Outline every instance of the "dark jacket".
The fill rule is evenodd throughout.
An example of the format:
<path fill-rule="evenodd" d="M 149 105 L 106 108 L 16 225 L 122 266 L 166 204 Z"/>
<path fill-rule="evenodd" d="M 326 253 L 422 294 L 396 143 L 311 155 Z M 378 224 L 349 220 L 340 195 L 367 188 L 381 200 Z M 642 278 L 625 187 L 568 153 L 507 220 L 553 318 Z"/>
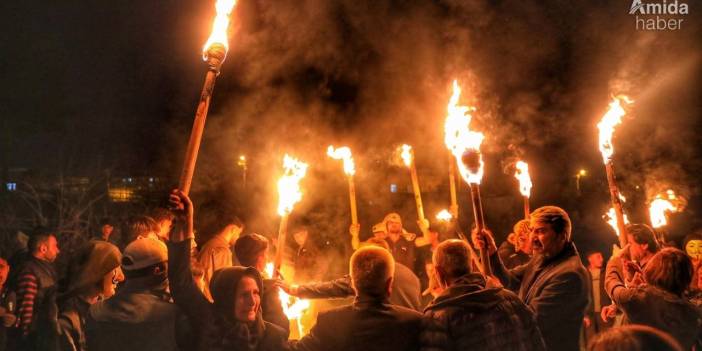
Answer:
<path fill-rule="evenodd" d="M 407 240 L 404 236 L 401 235 L 397 242 L 393 242 L 389 237 L 385 239 L 389 246 L 389 251 L 391 252 L 396 263 L 402 264 L 414 271 L 416 267 L 416 249 L 414 241 Z"/>
<path fill-rule="evenodd" d="M 293 350 L 302 350 L 306 351 L 323 350 L 344 351 L 348 350 L 381 351 L 392 351 L 417 350 L 419 343 L 418 337 L 420 329 L 421 315 L 417 312 L 403 307 L 391 305 L 386 299 L 367 297 L 357 297 L 353 304 L 322 312 L 318 315 L 317 322 L 310 332 L 298 342 L 291 345 Z"/>
<path fill-rule="evenodd" d="M 388 300 L 391 304 L 408 308 L 419 311 L 421 307 L 420 296 L 420 285 L 419 280 L 415 274 L 408 268 L 400 264 L 396 264 L 391 294 Z M 345 276 L 328 282 L 304 284 L 298 287 L 298 296 L 305 299 L 328 298 L 344 298 L 354 296 L 354 292 L 350 276 Z"/>
<path fill-rule="evenodd" d="M 234 321 L 230 318 L 234 310 L 234 300 L 236 288 L 239 280 L 245 275 L 255 276 L 260 291 L 263 291 L 263 283 L 258 272 L 250 267 L 228 267 L 215 272 L 210 287 L 214 300 L 214 304 L 209 302 L 195 284 L 192 278 L 189 255 L 190 241 L 186 240 L 180 243 L 168 243 L 169 271 L 169 277 L 171 289 L 175 302 L 187 314 L 193 333 L 195 346 L 191 349 L 212 351 L 223 350 L 235 350 L 276 351 L 284 348 L 287 337 L 284 330 L 270 323 L 263 321 L 259 310 L 256 321 L 250 324 Z"/>
<path fill-rule="evenodd" d="M 586 270 L 582 264 L 574 244 L 570 241 L 559 254 L 547 260 L 542 257 L 535 257 L 528 263 L 510 270 L 506 269 L 496 254 L 491 256 L 491 262 L 494 269 L 494 273 L 506 288 L 516 292 L 520 298 L 534 313 L 540 330 L 548 350 L 577 350 L 579 346 L 579 335 L 586 307 L 589 301 L 587 274 Z"/>
<path fill-rule="evenodd" d="M 485 278 L 480 274 L 471 273 L 460 278 L 440 295 L 425 309 L 420 340 L 422 351 L 467 350 L 477 347 L 481 350 L 544 350 L 545 346 L 532 312 L 519 299 L 514 293 L 502 288 L 485 288 Z"/>
<path fill-rule="evenodd" d="M 614 256 L 607 265 L 606 288 L 612 299 L 625 314 L 624 324 L 644 324 L 669 333 L 687 350 L 691 349 L 697 338 L 702 337 L 702 317 L 699 310 L 685 298 L 673 294 L 651 285 L 643 284 L 636 287 L 626 287 L 623 280 L 622 259 Z"/>
<path fill-rule="evenodd" d="M 87 334 L 89 350 L 177 350 L 176 337 L 182 329 L 179 324 L 184 323 L 179 307 L 170 302 L 170 296 L 166 291 L 166 282 L 156 289 L 151 282 L 143 281 L 153 277 L 129 278 L 124 285 L 113 297 L 90 306 L 90 317 L 87 322 L 88 328 Z"/>

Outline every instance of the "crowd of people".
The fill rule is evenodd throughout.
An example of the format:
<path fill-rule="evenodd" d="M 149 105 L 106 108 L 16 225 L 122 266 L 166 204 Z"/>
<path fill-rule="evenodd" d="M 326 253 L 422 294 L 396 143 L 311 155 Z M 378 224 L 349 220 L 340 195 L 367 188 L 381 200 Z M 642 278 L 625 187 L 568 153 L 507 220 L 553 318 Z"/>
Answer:
<path fill-rule="evenodd" d="M 565 210 L 551 205 L 533 210 L 529 219 L 517 222 L 507 240 L 498 247 L 492 232 L 486 229 L 466 237 L 458 231 L 448 237 L 429 228 L 421 240 L 404 229 L 400 215 L 392 212 L 372 228 L 373 235 L 355 250 L 348 261 L 348 274 L 324 281 L 319 269 L 327 264 L 304 226 L 292 233 L 297 248 L 291 255 L 295 273 L 290 280 L 274 279 L 266 269 L 272 250 L 285 250 L 285 243 L 276 243 L 257 233 L 244 234 L 245 224 L 234 216 L 199 249 L 195 243 L 195 210 L 189 197 L 176 189 L 170 195 L 170 207 L 122 222 L 120 241 L 111 240 L 114 224 L 105 222 L 98 234 L 68 256 L 65 272 L 58 275 L 53 263 L 60 254 L 56 232 L 38 227 L 29 238 L 26 251 L 0 261 L 0 350 L 240 350 L 263 351 L 288 350 L 582 350 L 702 350 L 702 269 L 702 235 L 690 234 L 682 244 L 682 250 L 662 241 L 647 224 L 627 225 L 628 244 L 613 254 L 606 265 L 603 252 L 588 252 L 581 256 L 572 239 L 572 223 Z M 320 311 L 307 335 L 294 335 L 280 299 L 281 292 L 304 299 L 352 298 L 351 303 Z M 491 271 L 487 274 L 476 250 L 486 251 Z M 352 225 L 350 235 L 357 238 L 360 228 Z"/>

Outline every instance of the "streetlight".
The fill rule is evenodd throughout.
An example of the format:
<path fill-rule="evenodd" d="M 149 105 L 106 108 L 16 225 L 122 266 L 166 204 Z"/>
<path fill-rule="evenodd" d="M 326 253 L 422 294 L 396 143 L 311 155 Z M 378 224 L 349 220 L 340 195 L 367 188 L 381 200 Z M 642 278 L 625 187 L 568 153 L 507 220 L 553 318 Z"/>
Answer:
<path fill-rule="evenodd" d="M 244 155 L 240 155 L 238 161 L 238 166 L 242 167 L 243 172 L 242 173 L 242 180 L 243 188 L 246 188 L 246 181 L 247 165 L 247 161 L 245 156 Z"/>
<path fill-rule="evenodd" d="M 578 193 L 579 196 L 581 192 L 580 187 L 580 181 L 581 177 L 583 177 L 587 176 L 587 171 L 584 169 L 580 169 L 576 175 L 575 174 L 576 182 L 576 189 Z"/>

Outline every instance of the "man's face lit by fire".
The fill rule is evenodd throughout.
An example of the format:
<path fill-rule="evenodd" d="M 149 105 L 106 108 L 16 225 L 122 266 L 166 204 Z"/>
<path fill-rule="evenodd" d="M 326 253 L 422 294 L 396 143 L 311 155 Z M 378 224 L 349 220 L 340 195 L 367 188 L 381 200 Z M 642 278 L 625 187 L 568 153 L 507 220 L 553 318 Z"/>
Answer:
<path fill-rule="evenodd" d="M 591 268 L 597 269 L 601 269 L 604 261 L 603 256 L 600 252 L 594 252 L 587 257 L 588 262 Z"/>
<path fill-rule="evenodd" d="M 298 231 L 293 234 L 294 239 L 298 246 L 303 246 L 305 243 L 308 237 L 308 231 L 303 229 Z"/>
<path fill-rule="evenodd" d="M 702 240 L 690 240 L 685 246 L 685 250 L 689 257 L 695 260 L 699 260 L 702 259 Z"/>
<path fill-rule="evenodd" d="M 532 218 L 530 225 L 531 230 L 530 235 L 533 253 L 537 255 L 542 255 L 546 258 L 554 257 L 556 255 L 561 252 L 566 242 L 566 237 L 565 233 L 556 233 L 550 223 L 542 222 L 538 222 Z"/>
<path fill-rule="evenodd" d="M 390 220 L 388 221 L 387 222 L 387 229 L 388 233 L 391 233 L 398 234 L 402 232 L 402 226 L 401 222 L 398 222 Z"/>
<path fill-rule="evenodd" d="M 237 285 L 235 293 L 235 318 L 241 322 L 252 322 L 256 320 L 256 315 L 260 305 L 260 292 L 256 280 L 249 276 L 245 276 L 240 279 Z"/>
<path fill-rule="evenodd" d="M 629 248 L 631 260 L 640 262 L 644 260 L 647 256 L 651 254 L 648 250 L 648 243 L 641 244 L 637 243 L 632 235 L 628 235 Z"/>

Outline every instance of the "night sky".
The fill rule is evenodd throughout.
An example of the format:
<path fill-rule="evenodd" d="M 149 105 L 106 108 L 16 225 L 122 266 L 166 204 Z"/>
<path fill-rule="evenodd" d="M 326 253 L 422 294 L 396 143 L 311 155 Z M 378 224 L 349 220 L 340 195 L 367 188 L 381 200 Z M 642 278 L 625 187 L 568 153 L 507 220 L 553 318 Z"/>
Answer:
<path fill-rule="evenodd" d="M 496 200 L 516 192 L 509 166 L 519 156 L 529 161 L 535 183 L 533 205 L 554 203 L 592 213 L 577 216 L 584 222 L 597 222 L 608 201 L 595 127 L 613 94 L 625 93 L 636 101 L 615 136 L 615 160 L 624 193 L 640 193 L 638 208 L 654 194 L 670 186 L 691 200 L 681 231 L 699 226 L 702 153 L 700 131 L 701 11 L 694 2 L 679 31 L 637 31 L 629 1 L 354 1 L 261 1 L 241 0 L 233 16 L 230 51 L 217 82 L 193 189 L 203 194 L 217 192 L 233 203 L 255 203 L 260 212 L 249 210 L 249 217 L 268 221 L 275 197 L 272 187 L 283 152 L 290 152 L 314 164 L 307 188 L 338 187 L 338 203 L 346 205 L 338 166 L 323 155 L 327 144 L 349 144 L 357 157 L 361 197 L 376 203 L 378 212 L 388 210 L 381 192 L 387 172 L 399 172 L 388 165 L 396 144 L 408 142 L 416 147 L 421 179 L 445 173 L 443 123 L 452 79 L 457 78 L 465 91 L 462 103 L 476 105 L 475 128 L 486 133 L 484 149 L 488 167 L 483 192 Z M 179 1 L 48 2 L 18 1 L 3 4 L 1 73 L 2 168 L 22 167 L 51 173 L 90 175 L 108 168 L 116 175 L 178 175 L 205 69 L 200 54 L 215 8 L 210 1 Z M 250 157 L 254 192 L 244 201 L 232 187 L 239 153 Z M 596 194 L 583 201 L 573 198 L 573 176 L 581 167 L 591 171 L 587 191 Z M 300 209 L 315 210 L 328 194 L 313 190 Z M 493 209 L 495 221 L 519 211 Z M 381 213 L 367 213 L 368 221 L 380 221 Z"/>

